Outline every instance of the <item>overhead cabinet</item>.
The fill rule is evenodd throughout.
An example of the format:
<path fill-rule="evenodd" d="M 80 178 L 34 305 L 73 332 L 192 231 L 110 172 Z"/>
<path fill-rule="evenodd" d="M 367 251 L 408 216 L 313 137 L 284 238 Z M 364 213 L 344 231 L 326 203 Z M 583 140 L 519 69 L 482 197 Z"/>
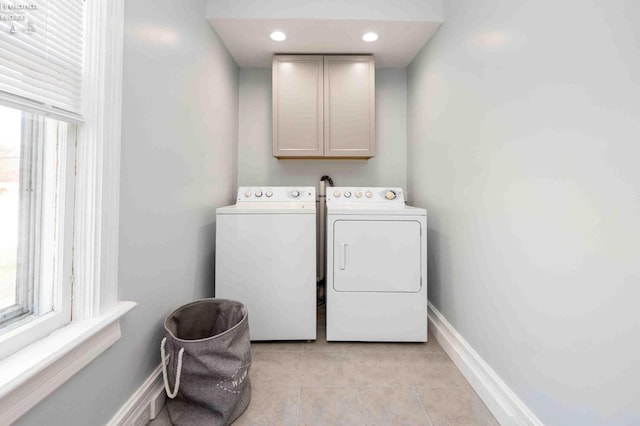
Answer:
<path fill-rule="evenodd" d="M 373 57 L 366 56 L 275 55 L 273 59 L 273 156 L 280 158 L 372 158 L 375 154 L 375 69 Z"/>

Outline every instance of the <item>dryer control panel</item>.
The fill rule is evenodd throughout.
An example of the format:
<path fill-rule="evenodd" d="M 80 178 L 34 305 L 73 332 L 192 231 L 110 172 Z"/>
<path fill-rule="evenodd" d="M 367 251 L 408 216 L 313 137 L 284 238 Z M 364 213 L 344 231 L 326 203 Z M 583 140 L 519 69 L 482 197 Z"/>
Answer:
<path fill-rule="evenodd" d="M 327 202 L 340 203 L 375 204 L 385 203 L 386 204 L 405 204 L 405 198 L 402 188 L 392 187 L 327 187 Z"/>
<path fill-rule="evenodd" d="M 316 202 L 316 187 L 268 187 L 238 187 L 237 203 L 250 202 Z"/>

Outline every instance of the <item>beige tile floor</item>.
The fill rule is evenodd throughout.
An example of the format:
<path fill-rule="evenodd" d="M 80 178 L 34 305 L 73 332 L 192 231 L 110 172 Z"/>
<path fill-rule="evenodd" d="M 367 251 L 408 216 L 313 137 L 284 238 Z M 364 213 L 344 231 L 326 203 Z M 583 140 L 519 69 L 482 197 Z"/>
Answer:
<path fill-rule="evenodd" d="M 337 343 L 325 341 L 324 312 L 319 310 L 318 334 L 316 342 L 296 342 L 252 343 L 252 366 L 250 372 L 252 383 L 252 399 L 248 409 L 233 425 L 497 425 L 497 422 L 431 334 L 427 343 Z M 171 424 L 165 408 L 150 426 L 166 426 Z"/>

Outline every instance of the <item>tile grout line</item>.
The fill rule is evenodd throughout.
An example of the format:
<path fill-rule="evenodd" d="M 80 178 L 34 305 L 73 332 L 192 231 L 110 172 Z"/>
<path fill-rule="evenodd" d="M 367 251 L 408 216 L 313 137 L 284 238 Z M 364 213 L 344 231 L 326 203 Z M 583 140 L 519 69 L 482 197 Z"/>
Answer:
<path fill-rule="evenodd" d="M 466 389 L 466 386 L 427 386 L 405 385 L 407 386 L 393 384 L 376 386 L 370 385 L 363 385 L 337 384 L 333 385 L 329 384 L 322 385 L 306 384 L 302 386 L 294 385 L 281 385 L 277 386 L 271 385 L 252 385 L 252 388 L 264 389 L 273 388 L 295 388 L 299 387 L 310 388 L 343 388 L 366 389 L 390 389 L 394 388 L 403 389 L 411 389 L 419 387 L 430 389 Z"/>
<path fill-rule="evenodd" d="M 425 415 L 428 421 L 430 426 L 433 426 L 433 422 L 430 417 L 425 406 L 424 405 L 422 400 L 419 395 L 417 391 L 417 387 L 412 387 L 412 388 L 416 397 L 417 397 L 419 403 L 423 410 L 423 412 Z"/>
<path fill-rule="evenodd" d="M 297 404 L 297 415 L 296 424 L 301 426 L 302 410 L 302 388 L 303 384 L 299 382 L 301 378 L 304 360 L 304 345 L 299 353 L 299 362 L 297 370 L 298 370 L 296 375 L 299 383 L 298 387 Z"/>
<path fill-rule="evenodd" d="M 302 386 L 298 386 L 298 392 L 297 415 L 297 419 L 296 423 L 297 425 L 301 425 L 301 421 L 302 401 L 302 397 L 301 393 L 302 389 Z"/>
<path fill-rule="evenodd" d="M 358 402 L 358 406 L 360 414 L 360 420 L 362 426 L 366 425 L 366 423 L 364 417 L 364 408 L 360 395 L 360 388 L 356 385 L 355 389 Z"/>

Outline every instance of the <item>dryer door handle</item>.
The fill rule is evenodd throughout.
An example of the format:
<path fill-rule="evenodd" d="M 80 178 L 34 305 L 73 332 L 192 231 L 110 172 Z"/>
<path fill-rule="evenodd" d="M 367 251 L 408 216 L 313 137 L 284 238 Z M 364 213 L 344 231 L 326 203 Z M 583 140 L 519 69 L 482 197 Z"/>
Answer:
<path fill-rule="evenodd" d="M 339 255 L 339 269 L 341 270 L 345 270 L 347 266 L 347 253 L 348 243 L 341 243 L 340 245 L 341 249 L 341 253 Z"/>

